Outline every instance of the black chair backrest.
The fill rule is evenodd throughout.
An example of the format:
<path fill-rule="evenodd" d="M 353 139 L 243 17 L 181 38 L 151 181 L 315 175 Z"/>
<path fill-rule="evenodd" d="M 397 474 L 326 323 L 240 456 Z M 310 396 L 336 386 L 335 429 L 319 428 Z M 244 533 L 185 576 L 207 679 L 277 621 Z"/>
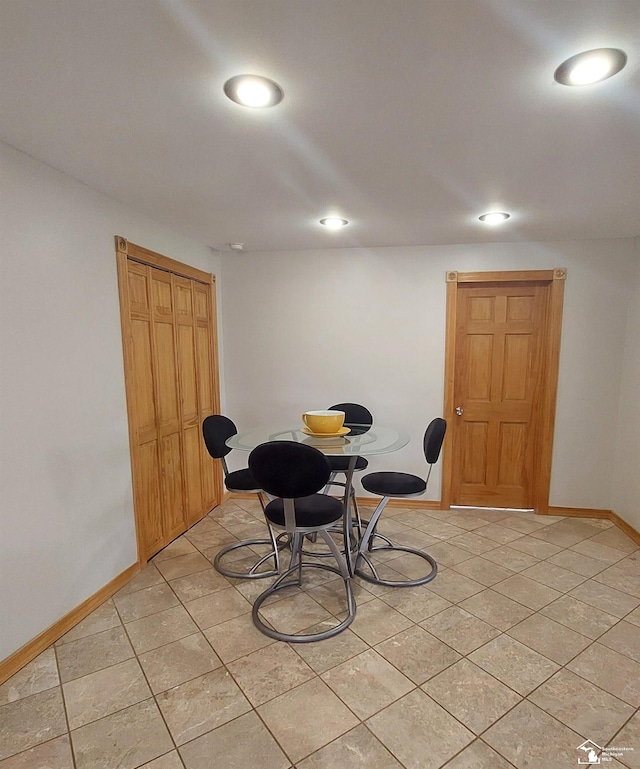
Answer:
<path fill-rule="evenodd" d="M 237 433 L 237 428 L 231 419 L 221 415 L 212 415 L 205 418 L 202 425 L 202 431 L 205 444 L 208 451 L 212 458 L 218 459 L 226 456 L 232 450 L 226 444 L 226 440 Z"/>
<path fill-rule="evenodd" d="M 426 430 L 424 436 L 423 445 L 425 457 L 428 464 L 432 465 L 438 460 L 443 442 L 447 426 L 446 420 L 440 418 L 436 418 L 431 421 Z"/>
<path fill-rule="evenodd" d="M 359 404 L 353 403 L 341 403 L 330 407 L 330 410 L 337 410 L 345 412 L 344 427 L 351 427 L 356 426 L 361 428 L 364 426 L 370 428 L 373 423 L 373 416 L 367 408 Z M 359 430 L 356 432 L 365 432 L 365 430 Z"/>
<path fill-rule="evenodd" d="M 326 457 L 317 449 L 311 446 L 291 441 L 275 441 L 259 445 L 250 453 L 248 462 L 249 468 L 259 487 L 269 494 L 284 499 L 294 499 L 314 494 L 324 487 L 330 475 L 330 468 Z"/>

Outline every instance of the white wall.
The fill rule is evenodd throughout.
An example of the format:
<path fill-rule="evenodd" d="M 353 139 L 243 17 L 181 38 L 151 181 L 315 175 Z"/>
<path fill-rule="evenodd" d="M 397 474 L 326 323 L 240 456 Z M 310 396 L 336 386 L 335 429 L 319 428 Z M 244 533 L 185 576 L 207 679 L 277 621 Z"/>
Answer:
<path fill-rule="evenodd" d="M 550 504 L 610 509 L 618 410 L 631 279 L 634 274 L 633 240 L 594 241 L 385 248 L 225 255 L 222 266 L 224 285 L 225 370 L 228 414 L 244 428 L 263 424 L 298 425 L 301 411 L 326 407 L 339 400 L 365 403 L 378 421 L 410 430 L 412 439 L 403 451 L 370 460 L 370 468 L 404 470 L 425 474 L 420 438 L 429 419 L 442 413 L 445 339 L 446 271 L 567 268 L 557 415 Z M 425 498 L 439 499 L 440 472 Z"/>
<path fill-rule="evenodd" d="M 160 224 L 113 201 L 0 142 L 0 163 L 2 256 L 0 286 L 0 378 L 1 394 L 0 471 L 1 475 L 0 550 L 0 660 L 10 654 L 75 607 L 137 560 L 136 550 L 114 240 L 115 234 L 200 268 L 219 274 L 219 262 L 207 247 L 188 241 Z"/>
<path fill-rule="evenodd" d="M 629 306 L 625 339 L 624 358 L 619 409 L 618 436 L 614 476 L 613 505 L 615 511 L 640 532 L 640 239 L 636 239 L 636 258 L 634 279 L 630 281 L 631 300 Z"/>

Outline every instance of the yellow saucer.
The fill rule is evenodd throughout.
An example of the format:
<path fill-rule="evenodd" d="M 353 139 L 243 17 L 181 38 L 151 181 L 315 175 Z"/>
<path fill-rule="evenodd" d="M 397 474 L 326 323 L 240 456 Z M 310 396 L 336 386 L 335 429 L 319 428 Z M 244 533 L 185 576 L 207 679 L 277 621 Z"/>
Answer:
<path fill-rule="evenodd" d="M 330 433 L 317 433 L 312 431 L 305 426 L 300 428 L 302 433 L 318 438 L 331 438 L 340 437 L 345 435 L 350 432 L 350 428 L 346 427 L 342 427 L 339 431 Z"/>

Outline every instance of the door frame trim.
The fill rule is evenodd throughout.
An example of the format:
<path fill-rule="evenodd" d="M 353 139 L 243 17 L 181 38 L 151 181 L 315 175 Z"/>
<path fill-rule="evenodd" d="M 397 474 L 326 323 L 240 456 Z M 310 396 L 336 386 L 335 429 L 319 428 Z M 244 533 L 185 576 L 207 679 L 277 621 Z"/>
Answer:
<path fill-rule="evenodd" d="M 447 293 L 444 400 L 444 418 L 449 421 L 454 419 L 454 392 L 456 345 L 456 326 L 458 287 L 462 285 L 485 283 L 547 283 L 549 287 L 545 323 L 546 327 L 545 354 L 542 365 L 544 385 L 537 405 L 540 429 L 537 435 L 532 489 L 534 508 L 540 514 L 549 514 L 549 496 L 552 462 L 552 453 L 555 419 L 564 290 L 567 272 L 565 268 L 555 268 L 551 270 L 468 272 L 447 271 L 446 276 Z M 446 510 L 450 507 L 452 498 L 453 463 L 453 441 L 445 440 L 443 448 L 442 505 Z"/>
<path fill-rule="evenodd" d="M 143 568 L 147 561 L 141 536 L 140 505 L 138 504 L 134 465 L 137 442 L 133 427 L 135 414 L 135 406 L 132 395 L 135 391 L 132 378 L 133 363 L 131 324 L 128 310 L 129 302 L 127 271 L 127 260 L 132 260 L 145 265 L 197 281 L 210 287 L 213 309 L 217 308 L 216 285 L 216 278 L 214 274 L 208 273 L 130 242 L 122 236 L 115 236 L 115 242 L 123 353 L 124 374 L 126 398 L 131 473 L 138 562 Z M 214 403 L 218 412 L 220 400 L 217 325 L 217 318 L 212 314 L 211 354 L 215 378 L 213 393 Z M 222 500 L 223 488 L 221 467 L 216 462 L 214 481 L 217 499 Z"/>
<path fill-rule="evenodd" d="M 184 277 L 196 280 L 207 285 L 211 284 L 215 284 L 215 276 L 211 274 L 145 248 L 130 242 L 121 236 L 116 236 L 116 252 L 123 253 L 129 258 L 140 263 Z"/>

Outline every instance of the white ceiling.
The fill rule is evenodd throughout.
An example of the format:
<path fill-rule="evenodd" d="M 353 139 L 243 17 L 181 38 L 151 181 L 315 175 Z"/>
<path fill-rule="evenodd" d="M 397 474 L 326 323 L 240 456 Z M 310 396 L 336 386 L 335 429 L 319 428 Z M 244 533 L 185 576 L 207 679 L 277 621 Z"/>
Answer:
<path fill-rule="evenodd" d="M 223 250 L 229 242 L 243 242 L 249 251 L 533 240 L 633 237 L 640 233 L 640 0 L 0 0 L 0 139 L 201 242 Z M 630 62 L 617 77 L 591 87 L 567 88 L 553 82 L 554 67 L 575 52 L 601 46 L 623 48 Z M 263 112 L 242 108 L 224 97 L 221 86 L 231 75 L 247 72 L 266 75 L 282 85 L 286 97 L 280 106 Z M 512 219 L 499 229 L 482 226 L 476 216 L 495 207 L 513 212 Z M 346 217 L 352 224 L 336 234 L 320 226 L 317 219 L 332 213 Z"/>

